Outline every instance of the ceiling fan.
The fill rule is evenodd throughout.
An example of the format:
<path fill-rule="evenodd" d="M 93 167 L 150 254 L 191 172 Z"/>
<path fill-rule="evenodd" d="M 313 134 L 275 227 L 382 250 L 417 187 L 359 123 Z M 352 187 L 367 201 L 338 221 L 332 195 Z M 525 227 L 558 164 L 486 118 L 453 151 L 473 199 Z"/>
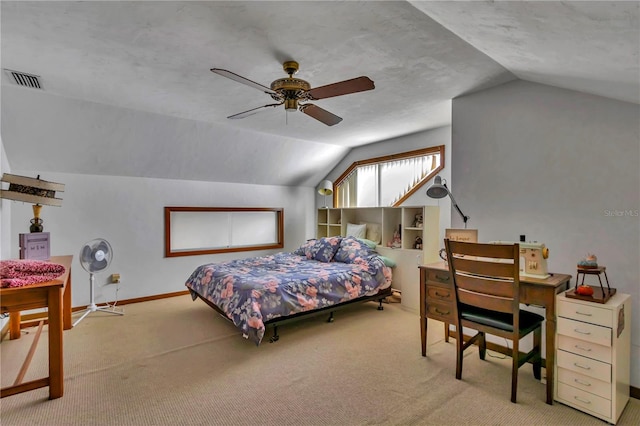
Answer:
<path fill-rule="evenodd" d="M 327 125 L 332 126 L 341 122 L 342 118 L 322 108 L 307 102 L 375 89 L 373 81 L 367 77 L 363 76 L 315 88 L 311 87 L 307 81 L 293 77 L 299 69 L 299 64 L 294 61 L 285 61 L 282 68 L 290 77 L 274 80 L 269 87 L 260 84 L 225 69 L 211 68 L 212 72 L 257 89 L 269 95 L 278 103 L 269 104 L 229 116 L 228 119 L 240 119 L 260 112 L 270 107 L 284 105 L 286 111 L 294 111 L 299 110 L 309 116 Z"/>

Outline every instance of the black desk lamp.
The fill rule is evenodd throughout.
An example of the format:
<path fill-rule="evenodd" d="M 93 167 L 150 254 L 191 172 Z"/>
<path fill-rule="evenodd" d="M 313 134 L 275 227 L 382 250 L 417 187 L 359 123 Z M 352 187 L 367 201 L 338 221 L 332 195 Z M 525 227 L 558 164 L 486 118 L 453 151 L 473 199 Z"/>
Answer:
<path fill-rule="evenodd" d="M 464 223 L 464 228 L 467 229 L 467 222 L 470 217 L 464 215 L 459 207 L 456 202 L 452 194 L 446 185 L 446 180 L 443 180 L 439 175 L 435 177 L 434 182 L 427 190 L 426 193 L 428 197 L 436 199 L 441 199 L 448 195 L 451 199 L 453 205 L 462 218 Z"/>

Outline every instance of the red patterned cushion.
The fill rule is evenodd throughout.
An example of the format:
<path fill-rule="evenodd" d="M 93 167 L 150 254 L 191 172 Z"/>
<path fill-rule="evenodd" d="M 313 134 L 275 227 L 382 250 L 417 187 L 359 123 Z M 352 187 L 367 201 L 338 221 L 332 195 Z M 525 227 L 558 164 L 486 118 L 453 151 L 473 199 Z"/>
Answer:
<path fill-rule="evenodd" d="M 34 260 L 1 260 L 0 265 L 1 288 L 12 287 L 20 287 L 52 280 L 65 273 L 65 266 L 58 264 L 44 261 Z"/>

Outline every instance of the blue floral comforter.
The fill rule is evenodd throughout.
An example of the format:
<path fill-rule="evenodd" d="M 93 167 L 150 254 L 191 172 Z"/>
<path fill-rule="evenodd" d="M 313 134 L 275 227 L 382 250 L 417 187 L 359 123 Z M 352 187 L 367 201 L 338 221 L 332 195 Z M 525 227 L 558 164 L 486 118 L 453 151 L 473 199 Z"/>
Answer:
<path fill-rule="evenodd" d="M 259 345 L 265 333 L 265 322 L 276 318 L 335 305 L 360 297 L 374 295 L 391 285 L 391 269 L 372 251 L 351 242 L 337 259 L 319 251 L 299 249 L 293 253 L 278 253 L 273 255 L 200 265 L 185 282 L 195 300 L 198 294 L 220 308 L 242 332 L 244 336 Z M 329 249 L 336 253 L 345 246 L 341 239 Z M 323 248 L 328 247 L 327 242 L 323 241 Z"/>

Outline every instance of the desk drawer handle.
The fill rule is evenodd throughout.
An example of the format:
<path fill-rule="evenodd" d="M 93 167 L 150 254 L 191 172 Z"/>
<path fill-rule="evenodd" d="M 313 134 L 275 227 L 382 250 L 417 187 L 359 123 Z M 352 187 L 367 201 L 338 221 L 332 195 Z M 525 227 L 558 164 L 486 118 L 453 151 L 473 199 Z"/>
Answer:
<path fill-rule="evenodd" d="M 575 366 L 582 369 L 589 370 L 592 368 L 588 366 L 584 366 L 579 364 L 575 362 L 574 361 L 574 366 Z"/>
<path fill-rule="evenodd" d="M 581 334 L 585 335 L 589 335 L 592 334 L 588 331 L 583 331 L 579 329 L 574 329 L 575 332 Z"/>
<path fill-rule="evenodd" d="M 574 379 L 574 383 L 575 382 L 581 385 L 586 386 L 591 386 L 591 384 L 587 382 L 582 381 L 577 379 Z"/>
<path fill-rule="evenodd" d="M 440 281 L 441 281 L 445 282 L 449 280 L 449 276 L 441 276 L 436 274 L 435 278 Z"/>
<path fill-rule="evenodd" d="M 582 347 L 578 345 L 575 345 L 575 349 L 576 348 L 579 350 L 590 352 L 591 350 L 590 348 Z"/>
<path fill-rule="evenodd" d="M 579 398 L 578 396 L 574 396 L 574 400 L 575 398 L 576 400 L 586 404 L 591 404 L 591 402 L 587 400 Z"/>
<path fill-rule="evenodd" d="M 435 295 L 439 297 L 447 298 L 451 295 L 448 292 L 444 294 L 441 293 L 437 291 L 436 290 Z"/>
<path fill-rule="evenodd" d="M 437 308 L 434 308 L 435 312 L 441 315 L 449 315 L 450 313 L 450 311 L 446 311 L 446 312 L 441 311 Z"/>
<path fill-rule="evenodd" d="M 576 314 L 590 317 L 592 316 L 592 314 L 587 312 L 588 313 L 577 311 L 576 310 Z"/>

